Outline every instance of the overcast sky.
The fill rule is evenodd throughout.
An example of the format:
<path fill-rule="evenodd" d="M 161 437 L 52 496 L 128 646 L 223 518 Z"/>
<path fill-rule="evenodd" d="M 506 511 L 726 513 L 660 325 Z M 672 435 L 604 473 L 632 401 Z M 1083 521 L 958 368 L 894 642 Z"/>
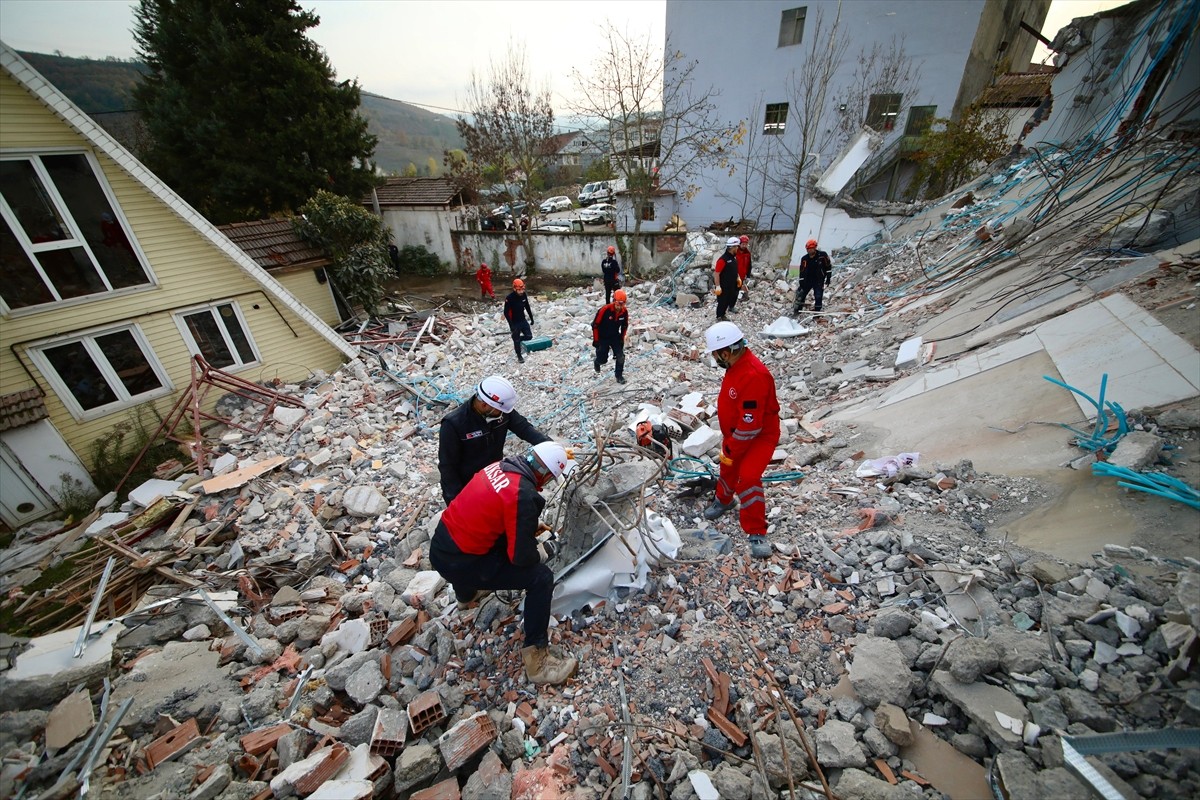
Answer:
<path fill-rule="evenodd" d="M 340 79 L 357 78 L 364 91 L 451 111 L 460 108 L 472 68 L 484 72 L 491 61 L 503 56 L 510 42 L 524 43 L 534 79 L 549 81 L 556 113 L 567 112 L 572 88 L 571 69 L 590 70 L 598 56 L 594 35 L 605 20 L 636 34 L 649 34 L 655 43 L 664 37 L 665 0 L 494 0 L 300 0 L 303 8 L 315 10 L 322 21 L 308 35 L 325 50 Z M 0 39 L 15 49 L 80 57 L 133 57 L 134 2 L 130 0 L 0 0 Z M 1054 0 L 1044 31 L 1048 38 L 1073 18 L 1122 4 L 1127 0 Z"/>

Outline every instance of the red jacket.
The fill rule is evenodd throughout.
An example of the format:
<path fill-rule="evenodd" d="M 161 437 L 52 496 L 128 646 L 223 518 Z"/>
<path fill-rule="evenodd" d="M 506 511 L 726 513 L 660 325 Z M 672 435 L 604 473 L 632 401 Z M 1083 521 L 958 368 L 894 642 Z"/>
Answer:
<path fill-rule="evenodd" d="M 480 267 L 475 274 L 477 282 L 483 285 L 491 285 L 491 270 L 486 265 Z"/>
<path fill-rule="evenodd" d="M 610 303 L 601 307 L 594 318 L 592 324 L 593 341 L 594 345 L 602 340 L 609 341 L 624 340 L 628 327 L 628 307 L 622 309 L 618 312 L 615 303 Z"/>
<path fill-rule="evenodd" d="M 780 430 L 779 407 L 774 377 L 753 352 L 746 350 L 726 372 L 722 382 L 718 405 L 718 419 L 723 437 L 723 447 L 730 458 L 737 459 L 748 451 L 754 442 L 767 442 L 773 448 L 778 443 Z"/>
<path fill-rule="evenodd" d="M 741 245 L 736 252 L 739 277 L 744 280 L 751 273 L 751 255 L 750 251 L 746 246 Z"/>
<path fill-rule="evenodd" d="M 459 494 L 452 500 L 442 516 L 442 520 L 456 546 L 465 554 L 482 555 L 491 551 L 501 537 L 506 539 L 505 550 L 508 560 L 516 566 L 530 566 L 539 563 L 536 538 L 540 514 L 546 502 L 538 492 L 531 467 L 523 459 L 511 457 L 491 464 L 476 473 Z"/>

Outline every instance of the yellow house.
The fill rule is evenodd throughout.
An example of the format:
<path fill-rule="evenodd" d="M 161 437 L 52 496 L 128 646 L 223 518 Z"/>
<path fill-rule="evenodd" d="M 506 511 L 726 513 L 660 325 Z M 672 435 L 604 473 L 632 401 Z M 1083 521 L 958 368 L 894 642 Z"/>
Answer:
<path fill-rule="evenodd" d="M 61 498 L 63 475 L 85 480 L 93 442 L 106 436 L 135 409 L 148 403 L 164 415 L 190 385 L 192 356 L 201 354 L 210 364 L 250 381 L 302 381 L 316 370 L 331 371 L 357 351 L 248 255 L 176 194 L 13 51 L 0 42 L 0 519 L 12 527 L 50 513 Z"/>

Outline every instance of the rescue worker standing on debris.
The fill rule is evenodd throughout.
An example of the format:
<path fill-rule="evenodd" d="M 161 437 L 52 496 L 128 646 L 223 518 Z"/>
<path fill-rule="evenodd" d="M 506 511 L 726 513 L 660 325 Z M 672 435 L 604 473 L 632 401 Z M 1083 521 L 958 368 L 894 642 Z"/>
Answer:
<path fill-rule="evenodd" d="M 525 457 L 510 457 L 489 465 L 477 473 L 443 513 L 431 541 L 429 555 L 432 566 L 452 585 L 460 603 L 470 603 L 495 590 L 521 590 L 525 592 L 523 615 L 524 645 L 521 654 L 527 677 L 534 684 L 560 684 L 570 679 L 577 667 L 577 660 L 559 647 L 549 645 L 548 630 L 554 578 L 552 570 L 544 563 L 557 555 L 557 545 L 547 527 L 538 523 L 546 502 L 539 492 L 552 477 L 562 483 L 575 465 L 563 447 L 553 441 L 534 445 Z"/>
<path fill-rule="evenodd" d="M 801 258 L 799 269 L 799 278 L 792 314 L 797 315 L 802 311 L 809 292 L 814 294 L 814 311 L 822 312 L 824 288 L 830 284 L 832 272 L 832 264 L 827 253 L 817 249 L 818 243 L 814 238 L 806 242 L 806 255 Z"/>
<path fill-rule="evenodd" d="M 766 510 L 762 476 L 779 441 L 780 432 L 779 409 L 774 378 L 768 369 L 748 348 L 743 334 L 733 322 L 714 323 L 706 332 L 706 349 L 725 371 L 717 405 L 718 417 L 722 438 L 719 479 L 714 500 L 704 511 L 705 519 L 714 520 L 740 504 L 739 520 L 743 531 L 748 535 L 752 558 L 768 559 L 772 551 L 767 539 Z"/>
<path fill-rule="evenodd" d="M 506 296 L 504 307 L 504 314 L 509 326 L 518 362 L 524 363 L 524 349 L 523 342 L 532 339 L 532 333 L 531 326 L 534 322 L 534 316 L 526 294 L 524 281 L 518 278 L 513 280 L 513 291 Z"/>
<path fill-rule="evenodd" d="M 549 441 L 549 437 L 535 427 L 515 409 L 517 395 L 511 383 L 501 376 L 493 375 L 485 378 L 477 385 L 474 396 L 443 418 L 439 434 L 439 466 L 441 487 L 444 500 L 448 505 L 478 471 L 502 458 L 507 435 L 510 431 L 528 443 L 536 444 Z"/>
<path fill-rule="evenodd" d="M 481 288 L 481 299 L 488 297 L 495 298 L 495 294 L 492 282 L 492 274 L 490 269 L 486 263 L 481 263 L 479 269 L 475 272 L 475 277 Z"/>
<path fill-rule="evenodd" d="M 740 243 L 738 237 L 730 237 L 726 243 L 726 251 L 715 261 L 714 270 L 716 274 L 717 286 L 714 291 L 717 297 L 716 320 L 725 320 L 727 311 L 733 313 L 742 281 L 739 275 L 736 251 Z"/>
<path fill-rule="evenodd" d="M 614 246 L 608 246 L 606 256 L 601 263 L 602 274 L 606 296 L 606 304 L 612 302 L 612 293 L 617 289 L 621 288 L 622 269 L 619 261 L 616 257 L 616 250 Z"/>
<path fill-rule="evenodd" d="M 624 344 L 628 326 L 628 312 L 626 306 L 627 295 L 624 289 L 617 289 L 613 294 L 613 301 L 603 306 L 597 313 L 592 321 L 593 344 L 595 355 L 593 363 L 595 372 L 599 375 L 602 365 L 607 363 L 610 349 L 615 362 L 615 377 L 618 384 L 624 384 Z"/>
<path fill-rule="evenodd" d="M 751 276 L 752 270 L 751 253 L 749 247 L 749 237 L 742 234 L 739 238 L 739 246 L 735 254 L 737 259 L 740 291 L 737 299 L 744 299 L 747 295 L 748 280 Z M 736 300 L 730 306 L 729 310 L 734 311 Z"/>

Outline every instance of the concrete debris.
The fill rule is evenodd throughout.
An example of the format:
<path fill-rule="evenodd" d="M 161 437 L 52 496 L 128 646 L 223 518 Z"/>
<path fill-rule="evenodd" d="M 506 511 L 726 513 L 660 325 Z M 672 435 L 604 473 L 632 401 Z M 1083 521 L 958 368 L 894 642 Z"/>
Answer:
<path fill-rule="evenodd" d="M 514 361 L 497 307 L 400 318 L 353 335 L 379 353 L 276 392 L 295 399 L 260 426 L 211 432 L 206 470 L 136 489 L 123 512 L 63 528 L 20 531 L 0 568 L 17 634 L 0 642 L 11 656 L 0 678 L 0 794 L 40 795 L 100 737 L 100 708 L 133 700 L 90 775 L 95 796 L 142 798 L 598 798 L 630 772 L 630 797 L 816 797 L 895 798 L 986 797 L 993 764 L 1015 797 L 1082 796 L 1057 747 L 1061 735 L 1195 725 L 1200 718 L 1200 569 L 1192 539 L 1165 553 L 1140 540 L 1097 544 L 1087 560 L 1057 559 L 987 534 L 1001 523 L 1049 506 L 1060 490 L 1032 477 L 993 474 L 906 433 L 887 438 L 841 414 L 922 373 L 945 343 L 922 324 L 947 305 L 943 298 L 886 300 L 939 251 L 1026 246 L 1039 232 L 991 222 L 992 190 L 974 185 L 970 204 L 926 210 L 880 245 L 834 254 L 835 277 L 822 314 L 790 318 L 793 286 L 773 265 L 757 264 L 734 317 L 778 383 L 782 432 L 765 490 L 771 559 L 752 562 L 735 511 L 712 523 L 702 518 L 720 470 L 715 391 L 721 375 L 702 347 L 711 318 L 712 261 L 724 237 L 693 230 L 669 280 L 629 284 L 631 319 L 624 386 L 590 369 L 590 320 L 603 297 L 588 288 L 539 297 L 536 276 L 527 276 L 539 320 L 554 320 L 554 346 Z M 560 535 L 550 640 L 579 659 L 578 675 L 561 687 L 533 686 L 523 673 L 520 596 L 501 591 L 466 603 L 429 564 L 429 541 L 443 507 L 437 469 L 438 421 L 493 371 L 517 384 L 519 411 L 589 465 L 562 488 L 547 488 L 543 520 Z M 1130 412 L 1132 429 L 1109 459 L 1141 469 L 1196 459 L 1198 416 L 1189 408 Z M 1200 767 L 1184 752 L 1166 751 L 1101 758 L 1142 796 L 1200 796 Z M 83 656 L 70 654 L 101 568 L 111 555 L 119 562 Z M 34 587 L 35 574 L 70 555 L 77 574 L 48 589 Z M 668 432 L 651 448 L 638 446 L 634 430 L 640 420 Z M 229 422 L 249 422 L 259 411 L 233 409 Z M 936 421 L 948 412 L 935 404 L 922 412 Z M 197 601 L 202 587 L 220 606 Z"/>

